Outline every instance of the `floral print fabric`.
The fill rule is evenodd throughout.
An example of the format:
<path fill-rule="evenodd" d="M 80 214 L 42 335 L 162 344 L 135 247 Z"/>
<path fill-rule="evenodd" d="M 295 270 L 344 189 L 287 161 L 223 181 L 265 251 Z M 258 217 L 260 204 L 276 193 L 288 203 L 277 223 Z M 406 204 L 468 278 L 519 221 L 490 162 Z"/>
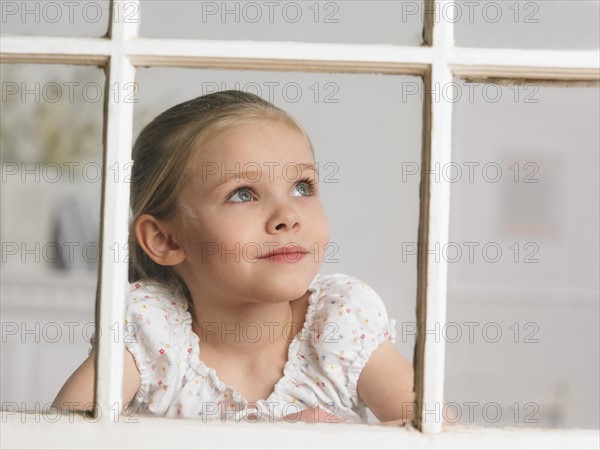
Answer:
<path fill-rule="evenodd" d="M 395 320 L 389 319 L 383 301 L 374 290 L 354 277 L 339 273 L 322 276 L 317 274 L 309 286 L 311 293 L 303 327 L 290 343 L 283 376 L 267 399 L 249 403 L 234 387 L 222 383 L 215 370 L 202 363 L 200 339 L 192 330 L 192 318 L 185 298 L 176 297 L 163 287 L 153 282 L 141 280 L 131 284 L 126 306 L 126 328 L 132 332 L 124 344 L 134 357 L 140 373 L 140 386 L 132 403 L 138 410 L 160 416 L 194 418 L 209 420 L 277 420 L 310 407 L 317 406 L 351 423 L 367 423 L 366 405 L 358 398 L 357 383 L 361 372 L 371 355 L 382 342 L 389 338 L 395 344 Z"/>

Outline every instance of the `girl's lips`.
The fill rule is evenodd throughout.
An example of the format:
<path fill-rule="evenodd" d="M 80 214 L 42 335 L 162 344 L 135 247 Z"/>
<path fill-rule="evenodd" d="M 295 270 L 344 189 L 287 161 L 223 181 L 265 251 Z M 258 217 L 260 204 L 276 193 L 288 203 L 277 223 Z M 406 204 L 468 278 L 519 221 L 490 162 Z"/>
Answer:
<path fill-rule="evenodd" d="M 308 250 L 301 246 L 297 245 L 291 245 L 280 248 L 268 253 L 264 256 L 263 256 L 258 259 L 265 259 L 270 261 L 293 262 L 299 261 L 300 259 L 304 258 L 307 253 L 309 253 Z"/>
<path fill-rule="evenodd" d="M 258 258 L 264 260 L 271 262 L 287 262 L 291 263 L 300 261 L 302 259 L 306 256 L 306 253 L 293 252 L 295 253 L 280 254 L 282 253 L 270 255 L 272 256 Z"/>

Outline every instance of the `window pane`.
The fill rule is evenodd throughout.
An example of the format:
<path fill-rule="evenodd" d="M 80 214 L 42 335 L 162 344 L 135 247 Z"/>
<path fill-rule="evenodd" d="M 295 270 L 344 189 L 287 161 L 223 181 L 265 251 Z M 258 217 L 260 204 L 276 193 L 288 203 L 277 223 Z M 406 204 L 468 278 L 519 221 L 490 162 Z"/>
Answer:
<path fill-rule="evenodd" d="M 599 375 L 599 174 L 599 89 L 595 87 L 521 86 L 497 86 L 457 81 L 462 92 L 473 91 L 471 99 L 466 95 L 455 105 L 452 167 L 442 170 L 440 182 L 452 181 L 450 246 L 440 254 L 449 261 L 447 329 L 441 335 L 447 342 L 445 403 L 456 402 L 461 408 L 461 423 L 493 426 L 597 428 L 599 417 L 598 403 Z M 469 402 L 478 402 L 469 419 Z"/>
<path fill-rule="evenodd" d="M 2 17 L 2 34 L 13 35 L 43 36 L 80 37 L 96 37 L 106 35 L 108 27 L 110 6 L 109 0 L 57 1 L 16 1 L 0 0 L 0 5 Z M 137 20 L 137 11 L 134 15 L 135 4 L 130 4 L 131 16 Z M 118 20 L 117 15 L 113 20 Z"/>
<path fill-rule="evenodd" d="M 457 14 L 453 17 L 448 13 L 441 16 L 455 23 L 456 45 L 467 47 L 512 48 L 567 49 L 598 49 L 600 40 L 600 26 L 598 18 L 600 14 L 599 2 L 586 0 L 486 1 L 456 1 Z"/>
<path fill-rule="evenodd" d="M 199 2 L 163 1 L 142 2 L 141 10 L 143 19 L 141 23 L 140 35 L 146 37 L 228 40 L 288 41 L 341 43 L 421 45 L 422 40 L 423 18 L 423 1 L 314 1 L 310 2 L 272 1 L 247 2 L 241 1 Z"/>
<path fill-rule="evenodd" d="M 414 345 L 416 286 L 416 264 L 404 264 L 399 256 L 405 242 L 416 248 L 419 212 L 419 175 L 403 181 L 398 175 L 405 161 L 421 161 L 422 105 L 419 95 L 405 96 L 405 92 L 422 92 L 421 78 L 400 76 L 297 73 L 154 68 L 137 70 L 139 102 L 136 106 L 134 136 L 159 113 L 180 102 L 220 90 L 235 89 L 257 94 L 289 113 L 301 123 L 311 138 L 318 167 L 320 195 L 330 228 L 329 249 L 318 274 L 342 273 L 355 276 L 373 288 L 383 300 L 390 317 L 396 320 L 396 346 L 406 359 L 412 363 Z"/>
<path fill-rule="evenodd" d="M 87 356 L 94 330 L 94 312 L 99 250 L 98 241 L 101 176 L 103 98 L 104 76 L 101 70 L 88 67 L 50 65 L 2 65 L 1 144 L 2 154 L 1 226 L 2 260 L 1 266 L 2 368 L 1 399 L 3 408 L 38 410 L 48 408 L 65 381 Z"/>

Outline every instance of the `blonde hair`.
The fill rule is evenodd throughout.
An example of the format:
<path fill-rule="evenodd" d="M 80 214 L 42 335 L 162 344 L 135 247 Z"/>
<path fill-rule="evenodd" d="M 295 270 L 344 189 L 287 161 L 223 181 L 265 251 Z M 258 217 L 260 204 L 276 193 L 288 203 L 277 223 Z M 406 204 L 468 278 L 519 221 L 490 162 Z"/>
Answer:
<path fill-rule="evenodd" d="M 188 177 L 192 159 L 207 141 L 223 131 L 249 122 L 269 120 L 284 121 L 304 135 L 310 144 L 310 140 L 301 126 L 284 111 L 267 101 L 253 94 L 234 90 L 228 90 L 201 96 L 170 108 L 159 115 L 142 130 L 133 146 L 132 157 L 133 161 L 130 200 L 132 216 L 129 228 L 130 282 L 143 278 L 158 281 L 177 295 L 183 295 L 191 302 L 191 296 L 184 282 L 173 267 L 159 265 L 146 255 L 137 241 L 134 228 L 137 218 L 144 214 L 149 214 L 160 220 L 169 220 L 175 218 L 181 206 L 178 202 L 178 197 Z"/>

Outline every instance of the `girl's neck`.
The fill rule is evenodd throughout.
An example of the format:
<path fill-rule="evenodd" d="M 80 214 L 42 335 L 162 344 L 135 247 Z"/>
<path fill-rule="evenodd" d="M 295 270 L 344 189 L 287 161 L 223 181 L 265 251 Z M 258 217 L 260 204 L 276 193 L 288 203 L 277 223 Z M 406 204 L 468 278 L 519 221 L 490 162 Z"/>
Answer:
<path fill-rule="evenodd" d="M 197 335 L 200 341 L 200 346 L 223 355 L 249 361 L 264 357 L 268 358 L 273 354 L 287 354 L 287 350 L 291 341 L 302 328 L 304 324 L 310 290 L 302 296 L 294 301 L 271 304 L 245 304 L 234 307 L 226 305 L 195 304 L 193 313 L 192 329 Z"/>

